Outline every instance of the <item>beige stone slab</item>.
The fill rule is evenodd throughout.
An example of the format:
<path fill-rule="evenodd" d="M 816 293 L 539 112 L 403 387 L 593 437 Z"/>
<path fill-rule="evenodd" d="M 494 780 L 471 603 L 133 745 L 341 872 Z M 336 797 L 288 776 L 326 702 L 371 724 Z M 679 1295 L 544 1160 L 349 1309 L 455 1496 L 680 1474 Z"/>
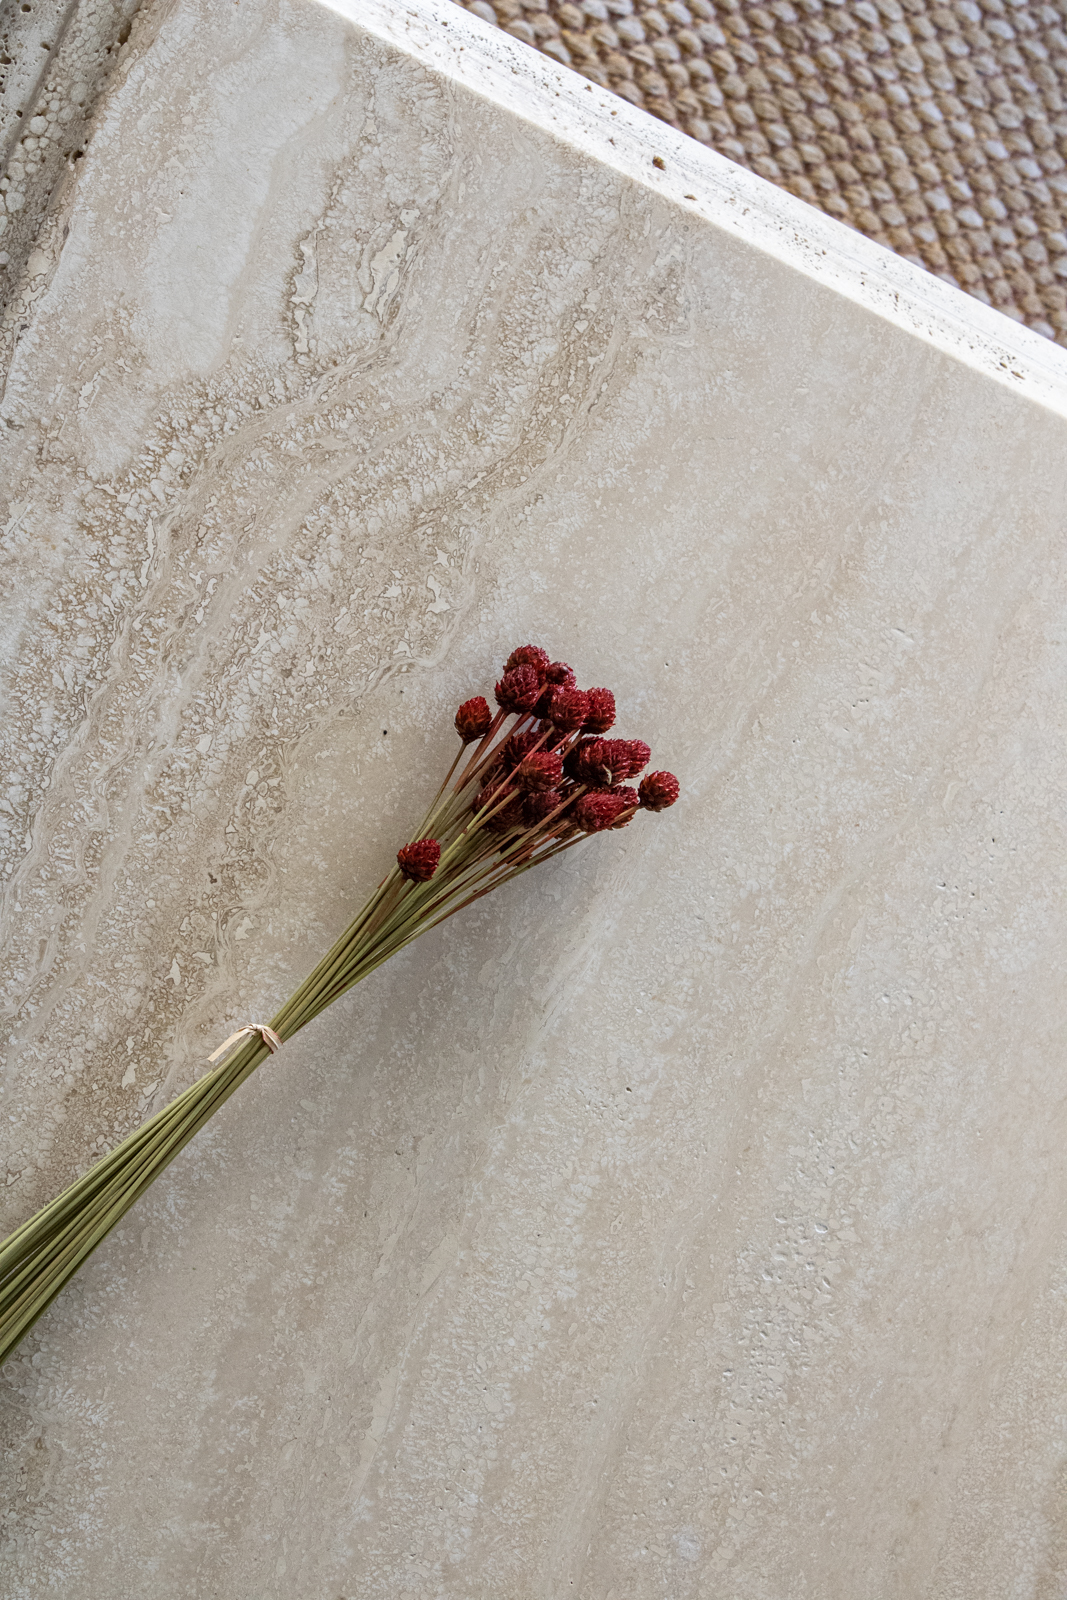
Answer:
<path fill-rule="evenodd" d="M 1063 944 L 1066 614 L 1062 354 L 993 318 L 937 284 L 927 305 L 848 266 L 871 247 L 810 212 L 812 234 L 782 243 L 803 212 L 758 212 L 770 189 L 694 147 L 695 204 L 628 167 L 641 119 L 599 124 L 574 76 L 509 111 L 476 21 L 459 15 L 458 67 L 401 48 L 374 7 L 363 25 L 295 0 L 236 6 L 182 0 L 151 13 L 82 166 L 54 271 L 27 301 L 3 396 L 4 943 L 6 1220 L 13 1224 L 201 1068 L 226 1032 L 284 999 L 380 874 L 452 751 L 453 704 L 487 687 L 510 645 L 536 639 L 617 694 L 623 719 L 685 783 L 680 805 L 529 877 L 398 957 L 249 1083 L 100 1251 L 5 1369 L 2 1411 L 13 1496 L 2 1590 L 15 1598 L 587 1600 L 1053 1600 L 1066 1583 L 1063 1346 L 1067 1291 Z M 724 221 L 736 180 L 752 222 Z"/>

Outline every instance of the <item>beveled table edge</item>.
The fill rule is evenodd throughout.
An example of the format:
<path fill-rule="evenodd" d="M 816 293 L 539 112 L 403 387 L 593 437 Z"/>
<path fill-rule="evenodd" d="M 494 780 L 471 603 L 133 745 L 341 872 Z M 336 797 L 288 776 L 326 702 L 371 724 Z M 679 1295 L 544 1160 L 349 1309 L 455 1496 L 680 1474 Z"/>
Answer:
<path fill-rule="evenodd" d="M 1067 417 L 1067 351 L 964 292 L 655 118 L 447 0 L 315 0 L 419 62 L 705 220 L 828 287 L 885 320 L 1053 412 Z"/>

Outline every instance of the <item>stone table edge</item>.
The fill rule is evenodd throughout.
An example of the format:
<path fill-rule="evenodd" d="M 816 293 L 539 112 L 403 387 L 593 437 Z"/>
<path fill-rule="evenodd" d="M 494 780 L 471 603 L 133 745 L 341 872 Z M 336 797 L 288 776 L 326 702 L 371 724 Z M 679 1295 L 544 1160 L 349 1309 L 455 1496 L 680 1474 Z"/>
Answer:
<path fill-rule="evenodd" d="M 359 28 L 589 157 L 636 181 L 710 224 L 751 245 L 1034 403 L 1067 418 L 1067 351 L 783 190 L 566 68 L 447 0 L 315 0 Z"/>

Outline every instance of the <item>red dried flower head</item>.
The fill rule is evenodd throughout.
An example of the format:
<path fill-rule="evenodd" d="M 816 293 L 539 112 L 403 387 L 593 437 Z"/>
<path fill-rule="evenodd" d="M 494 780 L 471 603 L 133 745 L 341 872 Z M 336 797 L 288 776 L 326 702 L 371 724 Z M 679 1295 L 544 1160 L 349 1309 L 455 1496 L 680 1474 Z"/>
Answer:
<path fill-rule="evenodd" d="M 562 780 L 563 770 L 562 759 L 557 753 L 541 750 L 526 756 L 517 767 L 514 776 L 521 789 L 533 791 L 554 789 Z"/>
<path fill-rule="evenodd" d="M 503 833 L 522 824 L 523 816 L 523 799 L 522 795 L 516 795 L 505 805 L 495 812 L 486 820 L 485 825 L 490 832 Z"/>
<path fill-rule="evenodd" d="M 509 657 L 504 666 L 504 674 L 508 673 L 523 665 L 529 665 L 535 668 L 541 678 L 545 677 L 550 664 L 550 658 L 547 652 L 540 647 L 529 645 L 525 645 L 514 650 Z"/>
<path fill-rule="evenodd" d="M 564 770 L 574 781 L 594 787 L 609 787 L 611 782 L 611 772 L 605 740 L 597 738 L 588 738 L 580 741 L 567 753 L 564 762 Z"/>
<path fill-rule="evenodd" d="M 488 731 L 492 721 L 492 714 L 485 697 L 478 696 L 464 702 L 457 711 L 455 718 L 455 727 L 464 744 L 478 740 Z"/>
<path fill-rule="evenodd" d="M 406 845 L 398 851 L 397 860 L 401 872 L 405 878 L 417 882 L 429 881 L 434 875 L 441 857 L 441 847 L 436 839 L 426 838 Z"/>
<path fill-rule="evenodd" d="M 615 829 L 628 825 L 639 806 L 639 795 L 635 789 L 628 787 L 617 787 L 610 792 L 624 803 L 625 810 L 612 825 Z"/>
<path fill-rule="evenodd" d="M 583 691 L 573 688 L 557 687 L 553 691 L 546 713 L 547 718 L 559 732 L 565 733 L 574 732 L 580 728 L 588 715 L 589 707 L 588 697 Z"/>
<path fill-rule="evenodd" d="M 592 688 L 588 692 L 590 711 L 583 726 L 583 732 L 599 735 L 606 733 L 614 724 L 616 719 L 616 704 L 612 691 L 602 688 Z"/>
<path fill-rule="evenodd" d="M 600 738 L 583 739 L 569 752 L 565 762 L 565 770 L 574 780 L 591 786 L 608 787 L 634 777 L 647 763 L 650 754 L 649 747 L 641 741 L 607 740 Z"/>
<path fill-rule="evenodd" d="M 648 764 L 651 752 L 649 746 L 641 740 L 614 740 L 606 742 L 611 752 L 611 762 L 614 783 L 619 783 L 635 776 Z"/>
<path fill-rule="evenodd" d="M 640 804 L 643 808 L 653 811 L 660 811 L 673 805 L 678 800 L 680 787 L 678 779 L 671 773 L 666 771 L 658 771 L 649 774 L 642 780 L 639 790 Z"/>
<path fill-rule="evenodd" d="M 540 741 L 540 736 L 531 730 L 522 733 L 512 734 L 501 744 L 497 753 L 496 761 L 500 764 L 498 769 L 510 774 Z"/>
<path fill-rule="evenodd" d="M 628 809 L 626 801 L 613 792 L 599 790 L 583 794 L 567 814 L 572 817 L 579 828 L 588 833 L 605 830 L 613 826 L 622 812 Z"/>
<path fill-rule="evenodd" d="M 547 717 L 553 691 L 556 687 L 565 688 L 573 688 L 577 682 L 574 672 L 567 664 L 560 662 L 549 663 L 544 675 L 544 687 L 535 708 L 538 714 L 543 717 Z"/>
<path fill-rule="evenodd" d="M 523 819 L 528 827 L 535 828 L 561 805 L 561 796 L 555 788 L 526 794 L 523 806 Z"/>
<path fill-rule="evenodd" d="M 536 668 L 528 664 L 522 664 L 505 673 L 495 687 L 495 697 L 500 708 L 508 713 L 517 713 L 531 710 L 537 701 L 541 690 L 541 678 Z"/>

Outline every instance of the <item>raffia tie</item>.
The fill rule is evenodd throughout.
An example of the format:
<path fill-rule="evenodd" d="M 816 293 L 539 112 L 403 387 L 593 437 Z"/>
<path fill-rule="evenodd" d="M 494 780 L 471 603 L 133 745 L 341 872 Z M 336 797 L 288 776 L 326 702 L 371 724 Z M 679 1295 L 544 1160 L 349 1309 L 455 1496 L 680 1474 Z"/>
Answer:
<path fill-rule="evenodd" d="M 245 1036 L 259 1034 L 273 1054 L 281 1049 L 283 1042 L 276 1032 L 265 1024 L 247 1024 L 235 1031 L 208 1059 L 212 1063 L 225 1054 L 239 1041 Z"/>

